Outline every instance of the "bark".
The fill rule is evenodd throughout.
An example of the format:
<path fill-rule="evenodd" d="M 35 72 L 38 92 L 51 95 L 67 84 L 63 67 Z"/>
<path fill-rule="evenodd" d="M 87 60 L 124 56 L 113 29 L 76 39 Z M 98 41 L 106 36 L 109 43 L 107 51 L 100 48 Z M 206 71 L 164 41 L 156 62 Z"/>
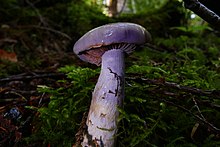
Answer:
<path fill-rule="evenodd" d="M 111 17 L 115 17 L 117 14 L 117 0 L 110 0 L 109 5 L 109 14 Z"/>
<path fill-rule="evenodd" d="M 215 28 L 215 29 L 220 30 L 220 17 L 216 14 L 201 3 L 197 0 L 184 0 L 184 4 L 185 8 L 186 8 L 192 11 L 206 21 Z"/>

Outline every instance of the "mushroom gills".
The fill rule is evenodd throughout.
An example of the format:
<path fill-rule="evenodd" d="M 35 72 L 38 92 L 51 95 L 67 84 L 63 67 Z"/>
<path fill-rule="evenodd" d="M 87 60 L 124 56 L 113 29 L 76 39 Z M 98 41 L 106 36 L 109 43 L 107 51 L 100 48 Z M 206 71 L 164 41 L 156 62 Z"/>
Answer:
<path fill-rule="evenodd" d="M 109 50 L 114 49 L 118 49 L 123 50 L 126 54 L 130 54 L 131 53 L 135 50 L 137 46 L 136 44 L 122 43 L 116 43 L 118 44 L 114 44 L 110 45 L 97 48 L 87 49 L 89 50 L 84 51 L 79 53 L 79 57 L 83 60 L 97 65 L 98 66 L 102 65 L 101 64 L 102 59 L 101 58 L 104 53 Z"/>

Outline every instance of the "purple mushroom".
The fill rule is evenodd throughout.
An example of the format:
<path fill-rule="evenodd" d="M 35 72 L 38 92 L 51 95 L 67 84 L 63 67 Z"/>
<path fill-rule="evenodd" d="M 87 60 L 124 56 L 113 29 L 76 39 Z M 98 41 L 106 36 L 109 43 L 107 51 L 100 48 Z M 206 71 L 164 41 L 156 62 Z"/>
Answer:
<path fill-rule="evenodd" d="M 124 97 L 124 55 L 129 54 L 135 50 L 137 46 L 143 44 L 147 42 L 151 39 L 150 35 L 142 26 L 132 23 L 113 23 L 98 27 L 88 32 L 77 41 L 74 46 L 74 52 L 84 61 L 92 63 L 92 64 L 101 65 L 101 72 L 100 74 L 92 96 L 92 99 L 88 116 L 86 123 L 87 127 L 87 130 L 84 136 L 83 142 L 80 144 L 83 146 L 95 146 L 95 145 L 111 147 L 115 145 L 115 135 L 117 131 L 117 121 L 119 113 L 118 109 L 122 104 Z"/>

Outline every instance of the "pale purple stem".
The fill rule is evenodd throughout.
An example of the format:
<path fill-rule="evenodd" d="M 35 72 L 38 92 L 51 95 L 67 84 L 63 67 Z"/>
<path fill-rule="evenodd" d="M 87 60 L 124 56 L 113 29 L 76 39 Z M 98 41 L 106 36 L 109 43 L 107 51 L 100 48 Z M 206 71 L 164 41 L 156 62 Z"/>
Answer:
<path fill-rule="evenodd" d="M 119 49 L 113 49 L 108 51 L 103 54 L 102 59 L 101 72 L 94 90 L 93 94 L 90 108 L 86 124 L 87 124 L 87 132 L 84 136 L 84 141 L 82 142 L 82 146 L 94 146 L 95 144 L 100 146 L 111 147 L 115 145 L 115 136 L 117 132 L 117 121 L 119 112 L 117 107 L 121 106 L 123 101 L 124 95 L 124 52 Z"/>

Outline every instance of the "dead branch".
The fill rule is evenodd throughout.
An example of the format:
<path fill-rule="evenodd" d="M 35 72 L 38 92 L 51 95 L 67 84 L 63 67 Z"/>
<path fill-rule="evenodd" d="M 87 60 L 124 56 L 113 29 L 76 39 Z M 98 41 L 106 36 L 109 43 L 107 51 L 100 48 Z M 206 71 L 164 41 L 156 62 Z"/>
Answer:
<path fill-rule="evenodd" d="M 72 40 L 70 36 L 62 32 L 51 28 L 45 27 L 35 26 L 35 25 L 32 27 L 39 29 L 46 30 L 54 33 L 62 36 L 68 39 L 68 40 Z"/>
<path fill-rule="evenodd" d="M 220 30 L 220 17 L 212 11 L 202 4 L 197 0 L 183 0 L 184 2 L 184 4 L 185 8 L 186 8 L 192 11 L 206 21 L 215 28 L 215 29 Z"/>
<path fill-rule="evenodd" d="M 47 22 L 45 20 L 39 11 L 34 5 L 33 3 L 32 3 L 28 0 L 26 0 L 26 3 L 35 11 L 39 18 L 41 23 L 44 25 L 42 26 L 48 26 Z"/>
<path fill-rule="evenodd" d="M 176 107 L 182 110 L 183 110 L 191 115 L 197 119 L 198 119 L 199 122 L 205 125 L 209 128 L 216 133 L 220 134 L 218 133 L 220 133 L 220 129 L 216 127 L 212 124 L 210 123 L 205 119 L 204 119 L 201 117 L 191 112 L 191 111 L 184 107 L 174 103 L 166 100 L 164 99 L 159 98 L 160 100 L 168 104 Z"/>
<path fill-rule="evenodd" d="M 171 52 L 175 52 L 175 49 L 167 48 L 162 48 L 153 44 L 149 43 L 147 43 L 142 46 L 144 46 L 156 51 L 162 52 L 166 51 Z"/>
<path fill-rule="evenodd" d="M 141 83 L 146 82 L 144 83 L 150 84 L 157 85 L 159 86 L 172 88 L 177 90 L 181 90 L 181 91 L 190 93 L 195 94 L 197 94 L 203 96 L 207 96 L 216 98 L 220 98 L 220 91 L 218 90 L 203 90 L 196 88 L 184 86 L 182 86 L 176 83 L 168 82 L 164 81 L 160 79 L 152 79 L 137 77 L 126 77 L 126 80 L 132 80 Z M 62 77 L 66 77 L 64 73 L 44 73 L 42 74 L 32 73 L 32 75 L 28 75 L 27 73 L 22 73 L 24 74 L 15 75 L 5 78 L 0 79 L 0 82 L 20 81 L 25 80 L 35 79 L 44 78 L 53 78 Z"/>
<path fill-rule="evenodd" d="M 14 81 L 18 81 L 29 80 L 33 79 L 46 78 L 54 78 L 61 77 L 65 77 L 65 74 L 61 73 L 45 73 L 47 74 L 42 74 L 26 75 L 20 75 L 16 76 L 16 75 L 5 78 L 0 79 L 0 82 L 5 82 Z"/>
<path fill-rule="evenodd" d="M 159 86 L 172 88 L 177 90 L 181 90 L 181 91 L 190 93 L 195 94 L 197 94 L 203 96 L 207 96 L 216 98 L 220 98 L 220 91 L 218 90 L 205 90 L 205 91 L 200 89 L 191 87 L 183 86 L 180 85 L 176 83 L 169 82 L 163 81 L 159 79 L 151 79 L 136 77 L 126 77 L 126 80 L 132 80 L 138 82 L 144 82 L 150 84 L 157 85 Z"/>
<path fill-rule="evenodd" d="M 70 40 L 72 40 L 71 37 L 68 36 L 68 35 L 57 30 L 51 29 L 53 28 L 48 27 L 48 23 L 46 22 L 44 18 L 39 11 L 34 5 L 33 3 L 28 0 L 26 0 L 26 3 L 34 10 L 38 17 L 41 23 L 42 25 L 43 23 L 43 27 L 39 26 L 32 26 L 35 28 L 49 31 L 60 35 L 65 37 L 66 38 Z"/>
<path fill-rule="evenodd" d="M 194 105 L 196 108 L 200 116 L 203 120 L 206 120 L 201 111 L 197 103 L 197 102 L 194 97 L 192 98 L 195 105 Z"/>
<path fill-rule="evenodd" d="M 11 43 L 16 44 L 17 42 L 17 40 L 9 38 L 3 38 L 5 39 L 0 39 L 0 43 Z"/>
<path fill-rule="evenodd" d="M 46 27 L 34 25 L 30 25 L 26 26 L 19 26 L 16 28 L 22 28 L 20 29 L 25 28 L 33 28 L 42 30 L 51 32 L 59 35 L 68 39 L 68 40 L 72 40 L 72 38 L 68 35 L 60 31 L 53 29 L 49 27 Z"/>

